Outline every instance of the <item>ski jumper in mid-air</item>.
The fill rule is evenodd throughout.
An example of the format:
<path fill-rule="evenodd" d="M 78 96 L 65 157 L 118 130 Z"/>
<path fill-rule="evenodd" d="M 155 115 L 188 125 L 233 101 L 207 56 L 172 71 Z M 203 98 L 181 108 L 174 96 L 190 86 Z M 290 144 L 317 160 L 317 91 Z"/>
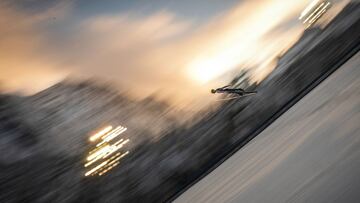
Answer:
<path fill-rule="evenodd" d="M 245 91 L 244 89 L 240 88 L 228 88 L 232 85 L 228 85 L 220 88 L 214 89 L 211 90 L 211 93 L 216 94 L 214 93 L 231 94 L 235 94 L 241 97 L 242 96 L 244 96 L 250 94 L 254 94 L 258 92 L 254 91 Z"/>

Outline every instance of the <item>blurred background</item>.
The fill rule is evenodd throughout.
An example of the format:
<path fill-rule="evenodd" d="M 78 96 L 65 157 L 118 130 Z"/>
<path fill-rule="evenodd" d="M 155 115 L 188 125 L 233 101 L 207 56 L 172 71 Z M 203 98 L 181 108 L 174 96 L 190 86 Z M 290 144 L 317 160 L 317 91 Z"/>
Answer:
<path fill-rule="evenodd" d="M 358 51 L 360 36 L 360 2 L 347 0 L 305 0 L 283 1 L 279 0 L 179 1 L 115 1 L 69 0 L 63 1 L 1 0 L 0 8 L 0 202 L 166 202 L 175 197 L 230 153 L 244 145 L 275 117 L 311 90 L 310 86 L 319 83 L 323 78 L 336 70 Z M 257 95 L 235 100 L 224 100 L 225 96 L 211 95 L 209 89 L 227 85 L 252 91 L 257 90 Z"/>

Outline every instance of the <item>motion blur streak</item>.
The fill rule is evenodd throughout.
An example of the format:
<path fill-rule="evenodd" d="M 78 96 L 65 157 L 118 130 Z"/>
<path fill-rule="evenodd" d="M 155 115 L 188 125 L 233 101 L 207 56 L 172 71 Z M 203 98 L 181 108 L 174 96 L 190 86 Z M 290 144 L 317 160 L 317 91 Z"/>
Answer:
<path fill-rule="evenodd" d="M 86 173 L 85 172 L 85 176 L 91 175 L 92 173 L 97 172 L 95 171 L 101 168 L 101 167 L 107 164 L 107 161 L 105 161 L 103 162 L 92 169 Z"/>
<path fill-rule="evenodd" d="M 101 155 L 106 153 L 111 149 L 109 145 L 107 145 L 102 147 L 99 149 L 99 150 L 92 154 L 87 157 L 88 162 L 89 161 L 99 156 L 101 156 Z"/>
<path fill-rule="evenodd" d="M 320 1 L 322 2 L 317 1 L 313 1 L 301 14 L 301 15 L 299 18 L 301 21 L 304 17 L 305 19 L 304 21 L 303 19 L 303 24 L 307 24 L 306 28 L 307 27 L 308 28 L 313 25 L 316 21 L 320 19 L 320 18 L 328 9 L 331 5 L 331 3 L 327 1 Z"/>
<path fill-rule="evenodd" d="M 126 128 L 125 128 L 121 126 L 119 127 L 118 127 L 109 133 L 102 137 L 103 141 L 99 143 L 96 145 L 97 147 L 102 145 L 103 143 L 108 142 L 115 138 L 119 135 L 126 131 L 128 129 Z"/>
<path fill-rule="evenodd" d="M 112 131 L 108 133 L 103 136 L 102 137 L 103 140 L 110 136 L 111 136 L 116 133 L 117 133 L 124 128 L 121 126 L 120 126 L 116 128 Z"/>
<path fill-rule="evenodd" d="M 319 0 L 315 0 L 308 5 L 310 6 L 307 6 L 303 12 L 302 12 L 300 17 L 299 18 L 300 21 L 304 16 L 308 15 L 309 12 L 318 4 Z"/>
<path fill-rule="evenodd" d="M 129 151 L 126 151 L 126 152 L 114 160 L 112 161 L 108 164 L 106 164 L 111 166 L 109 166 L 105 169 L 99 172 L 99 176 L 100 176 L 106 173 L 119 164 L 119 160 L 121 159 L 129 153 Z"/>
<path fill-rule="evenodd" d="M 90 137 L 89 140 L 92 142 L 96 140 L 102 136 L 107 133 L 111 130 L 112 130 L 112 126 L 108 126 L 99 132 Z"/>
<path fill-rule="evenodd" d="M 291 202 L 296 203 L 311 202 L 315 203 L 322 202 L 359 202 L 360 195 L 358 189 L 360 185 L 360 124 L 360 52 L 330 76 L 250 142 L 207 176 L 201 180 L 173 202 L 178 203 L 212 203 L 225 202 L 229 203 L 250 202 L 264 202 L 268 203 Z"/>
<path fill-rule="evenodd" d="M 86 168 L 94 164 L 96 166 L 89 170 L 85 174 L 85 176 L 94 175 L 98 174 L 100 176 L 106 173 L 119 164 L 119 160 L 121 159 L 129 153 L 129 150 L 124 153 L 118 152 L 122 147 L 130 141 L 130 139 L 124 139 L 122 138 L 116 141 L 113 140 L 128 129 L 122 126 L 119 126 L 112 130 L 112 126 L 108 126 L 100 131 L 94 135 L 90 137 L 89 141 L 93 142 L 100 138 L 99 143 L 96 144 L 95 149 L 91 150 L 88 154 L 90 154 L 85 158 L 88 162 L 84 164 L 85 169 Z"/>
<path fill-rule="evenodd" d="M 123 145 L 124 145 L 129 142 L 129 139 L 128 139 L 122 143 L 118 145 L 113 145 L 111 149 L 103 156 L 105 158 L 117 151 L 123 147 Z"/>
<path fill-rule="evenodd" d="M 261 50 L 261 54 L 265 54 L 264 45 L 261 44 L 261 40 L 272 30 L 281 24 L 283 20 L 294 14 L 297 10 L 305 4 L 301 1 L 270 0 L 272 1 L 266 1 L 258 7 L 253 12 L 249 12 L 245 18 L 238 19 L 226 32 L 221 38 L 209 42 L 200 54 L 196 54 L 187 64 L 187 68 L 189 76 L 200 83 L 204 84 L 229 71 L 244 63 L 254 64 L 258 65 L 256 61 L 261 61 L 258 50 Z M 235 18 L 238 18 L 240 13 L 243 14 L 243 11 L 234 9 L 232 13 L 230 13 L 227 20 L 231 21 Z M 259 59 L 254 59 L 255 55 Z M 270 51 L 269 53 L 265 53 L 271 55 Z"/>
<path fill-rule="evenodd" d="M 310 26 L 311 25 L 315 22 L 326 12 L 328 7 L 330 6 L 330 2 L 329 2 L 313 17 L 309 22 Z"/>
<path fill-rule="evenodd" d="M 320 8 L 321 10 L 321 8 L 324 4 L 325 3 L 321 3 L 320 6 L 319 6 L 314 10 L 316 11 L 314 11 L 302 22 L 305 23 L 308 21 L 310 21 L 308 20 L 314 16 L 312 15 L 315 15 Z"/>

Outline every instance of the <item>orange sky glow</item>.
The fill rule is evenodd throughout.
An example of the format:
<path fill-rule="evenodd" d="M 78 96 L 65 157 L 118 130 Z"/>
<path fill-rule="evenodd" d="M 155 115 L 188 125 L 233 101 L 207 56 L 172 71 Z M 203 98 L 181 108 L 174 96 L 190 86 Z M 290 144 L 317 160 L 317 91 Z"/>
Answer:
<path fill-rule="evenodd" d="M 77 23 L 78 33 L 53 44 L 47 32 L 42 26 L 47 24 L 49 18 L 55 18 L 59 22 L 71 18 L 73 5 L 69 3 L 61 3 L 40 14 L 30 16 L 20 12 L 8 5 L 0 4 L 0 51 L 2 55 L 0 59 L 0 86 L 3 91 L 19 91 L 26 94 L 32 94 L 48 87 L 70 75 L 85 77 L 97 77 L 127 85 L 119 89 L 130 89 L 142 96 L 160 90 L 171 97 L 175 96 L 178 101 L 191 99 L 208 94 L 208 89 L 217 85 L 221 85 L 228 80 L 220 77 L 224 74 L 235 69 L 240 70 L 244 64 L 248 68 L 258 67 L 253 71 L 253 80 L 261 81 L 271 69 L 269 62 L 290 45 L 301 35 L 303 28 L 300 22 L 280 31 L 279 26 L 297 18 L 310 1 L 296 0 L 292 1 L 274 0 L 247 0 L 230 9 L 210 18 L 207 22 L 197 26 L 189 19 L 178 19 L 175 14 L 165 10 L 158 11 L 149 16 L 135 17 L 130 13 L 124 13 L 92 16 Z"/>

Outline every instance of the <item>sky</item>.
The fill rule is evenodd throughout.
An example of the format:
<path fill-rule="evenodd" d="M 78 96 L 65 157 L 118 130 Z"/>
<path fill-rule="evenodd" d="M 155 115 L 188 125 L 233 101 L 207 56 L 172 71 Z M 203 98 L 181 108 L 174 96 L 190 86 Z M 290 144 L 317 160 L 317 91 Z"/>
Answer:
<path fill-rule="evenodd" d="M 174 0 L 122 0 L 105 0 L 101 1 L 93 0 L 0 0 L 0 88 L 4 91 L 30 95 L 42 90 L 66 78 L 96 78 L 113 83 L 119 90 L 131 92 L 136 96 L 143 97 L 156 92 L 177 102 L 188 101 L 209 95 L 209 88 L 224 84 L 229 81 L 235 72 L 243 68 L 251 69 L 253 81 L 261 81 L 271 69 L 269 62 L 296 41 L 303 31 L 304 27 L 298 19 L 299 14 L 312 1 L 308 0 L 285 1 L 281 0 L 211 0 L 207 1 L 195 0 L 178 1 Z"/>

